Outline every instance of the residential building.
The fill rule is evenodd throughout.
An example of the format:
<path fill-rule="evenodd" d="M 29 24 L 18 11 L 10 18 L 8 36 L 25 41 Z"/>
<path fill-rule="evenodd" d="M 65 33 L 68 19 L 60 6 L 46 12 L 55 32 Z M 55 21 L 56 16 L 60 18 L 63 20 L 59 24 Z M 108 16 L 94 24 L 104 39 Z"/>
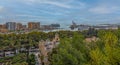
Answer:
<path fill-rule="evenodd" d="M 6 24 L 6 28 L 11 31 L 15 31 L 16 29 L 16 23 L 14 22 L 7 22 Z"/>
<path fill-rule="evenodd" d="M 96 26 L 93 26 L 93 28 L 95 28 L 96 30 L 105 29 L 103 30 L 114 29 L 112 30 L 118 29 L 118 26 L 116 25 L 100 25 Z"/>
<path fill-rule="evenodd" d="M 16 23 L 16 30 L 22 30 L 23 28 L 23 27 L 22 23 Z"/>
<path fill-rule="evenodd" d="M 41 28 L 39 29 L 44 30 L 51 30 L 60 29 L 60 24 L 52 24 L 48 25 L 41 25 Z"/>
<path fill-rule="evenodd" d="M 27 29 L 27 25 L 23 25 L 22 27 L 24 28 L 21 29 L 26 30 Z"/>
<path fill-rule="evenodd" d="M 6 25 L 4 24 L 0 24 L 0 29 L 6 29 Z"/>
<path fill-rule="evenodd" d="M 53 28 L 60 28 L 60 24 L 51 24 L 50 26 Z"/>
<path fill-rule="evenodd" d="M 87 25 L 79 25 L 78 28 L 79 31 L 84 31 L 89 29 L 91 27 Z"/>
<path fill-rule="evenodd" d="M 40 27 L 40 22 L 29 22 L 28 25 L 28 29 L 31 29 L 29 30 L 34 29 L 39 29 Z"/>
<path fill-rule="evenodd" d="M 5 24 L 1 24 L 0 27 L 0 32 L 4 33 L 9 31 L 6 29 L 6 25 Z"/>
<path fill-rule="evenodd" d="M 0 29 L 1 34 L 2 33 L 5 33 L 9 31 L 6 29 Z"/>

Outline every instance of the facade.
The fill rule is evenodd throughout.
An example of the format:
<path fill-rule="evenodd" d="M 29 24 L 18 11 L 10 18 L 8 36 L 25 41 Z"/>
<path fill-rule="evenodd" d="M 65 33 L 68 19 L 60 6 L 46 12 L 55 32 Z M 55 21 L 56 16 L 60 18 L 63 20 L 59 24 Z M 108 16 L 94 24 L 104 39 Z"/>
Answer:
<path fill-rule="evenodd" d="M 53 28 L 60 28 L 60 24 L 51 24 L 50 26 Z"/>
<path fill-rule="evenodd" d="M 3 24 L 3 26 L 1 23 L 0 28 L 1 29 L 6 29 L 6 25 Z"/>
<path fill-rule="evenodd" d="M 84 31 L 89 29 L 91 27 L 87 25 L 79 25 L 78 30 L 80 31 Z"/>
<path fill-rule="evenodd" d="M 11 31 L 15 31 L 16 29 L 16 23 L 14 22 L 7 22 L 6 24 L 6 28 Z"/>
<path fill-rule="evenodd" d="M 22 30 L 23 29 L 23 25 L 21 23 L 17 23 L 16 26 L 16 30 Z"/>
<path fill-rule="evenodd" d="M 6 29 L 0 29 L 1 34 L 2 33 L 5 33 L 9 31 Z"/>
<path fill-rule="evenodd" d="M 23 25 L 22 27 L 24 28 L 21 29 L 26 30 L 27 29 L 27 25 Z"/>
<path fill-rule="evenodd" d="M 39 29 L 44 30 L 49 30 L 60 29 L 60 24 L 52 24 L 48 25 L 41 25 L 41 28 Z"/>
<path fill-rule="evenodd" d="M 99 25 L 93 26 L 83 25 L 79 25 L 78 30 L 80 31 L 84 31 L 89 29 L 90 28 L 94 28 L 96 30 L 110 30 L 108 29 L 117 30 L 119 28 L 118 25 Z"/>
<path fill-rule="evenodd" d="M 28 29 L 39 29 L 40 27 L 40 22 L 29 22 L 28 25 Z"/>
<path fill-rule="evenodd" d="M 100 29 L 105 30 L 111 29 L 116 30 L 118 29 L 118 26 L 116 25 L 100 25 L 98 26 L 93 26 L 93 28 L 97 30 L 102 30 Z"/>
<path fill-rule="evenodd" d="M 52 30 L 52 27 L 49 25 L 42 25 L 41 28 L 43 30 Z"/>
<path fill-rule="evenodd" d="M 2 25 L 1 23 L 0 28 L 0 32 L 4 33 L 9 31 L 6 29 L 6 25 L 4 24 Z"/>

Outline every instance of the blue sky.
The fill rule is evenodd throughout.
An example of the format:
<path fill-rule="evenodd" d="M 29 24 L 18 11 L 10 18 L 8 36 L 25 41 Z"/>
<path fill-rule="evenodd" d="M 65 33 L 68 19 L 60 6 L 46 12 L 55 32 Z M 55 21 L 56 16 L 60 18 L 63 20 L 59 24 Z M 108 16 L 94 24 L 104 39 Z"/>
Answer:
<path fill-rule="evenodd" d="M 71 24 L 71 22 L 73 19 L 76 23 L 81 24 L 96 24 L 113 23 L 120 23 L 120 0 L 0 0 L 0 23 L 4 23 L 8 21 L 12 21 L 26 23 L 30 21 L 38 21 L 42 23 L 43 24 L 57 23 L 64 24 Z"/>

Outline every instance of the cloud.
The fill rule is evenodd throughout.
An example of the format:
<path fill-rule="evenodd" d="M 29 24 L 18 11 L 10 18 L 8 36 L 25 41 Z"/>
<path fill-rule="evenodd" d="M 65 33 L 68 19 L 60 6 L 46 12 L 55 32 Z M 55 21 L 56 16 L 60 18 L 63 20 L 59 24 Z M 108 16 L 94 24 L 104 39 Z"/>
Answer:
<path fill-rule="evenodd" d="M 108 14 L 116 12 L 120 9 L 119 8 L 118 6 L 106 5 L 99 5 L 95 7 L 89 9 L 89 13 L 90 12 L 97 14 Z"/>
<path fill-rule="evenodd" d="M 67 8 L 71 8 L 71 6 L 66 4 L 64 4 L 57 2 L 48 1 L 44 2 L 44 3 L 57 6 L 60 7 Z"/>
<path fill-rule="evenodd" d="M 22 0 L 22 2 L 29 4 L 37 4 L 35 3 L 43 4 L 47 4 L 56 6 L 64 8 L 70 8 L 72 7 L 64 2 L 66 1 L 59 2 L 61 1 L 53 0 Z M 66 2 L 71 2 L 72 0 L 68 1 Z"/>
<path fill-rule="evenodd" d="M 85 3 L 78 1 L 75 2 L 74 0 L 19 0 L 22 2 L 30 5 L 33 4 L 46 4 L 55 6 L 63 8 L 69 8 L 67 9 L 74 8 L 83 8 L 85 5 Z M 74 2 L 74 6 L 73 4 Z M 76 3 L 76 4 L 75 5 L 75 3 Z M 77 6 L 76 7 L 76 5 L 77 5 Z"/>
<path fill-rule="evenodd" d="M 4 8 L 3 6 L 0 6 L 0 12 L 3 12 Z"/>
<path fill-rule="evenodd" d="M 13 16 L 18 17 L 23 17 L 34 18 L 39 18 L 41 16 L 37 16 L 25 14 L 17 14 Z"/>

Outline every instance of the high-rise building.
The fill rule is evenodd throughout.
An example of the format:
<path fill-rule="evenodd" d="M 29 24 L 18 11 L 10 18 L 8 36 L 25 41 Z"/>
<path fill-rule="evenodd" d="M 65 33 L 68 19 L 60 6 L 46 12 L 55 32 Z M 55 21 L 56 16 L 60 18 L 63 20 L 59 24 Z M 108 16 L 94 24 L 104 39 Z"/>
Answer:
<path fill-rule="evenodd" d="M 29 22 L 28 24 L 28 28 L 31 29 L 39 29 L 40 27 L 40 22 Z"/>
<path fill-rule="evenodd" d="M 7 22 L 6 25 L 7 29 L 12 31 L 16 30 L 16 23 L 14 22 Z"/>

